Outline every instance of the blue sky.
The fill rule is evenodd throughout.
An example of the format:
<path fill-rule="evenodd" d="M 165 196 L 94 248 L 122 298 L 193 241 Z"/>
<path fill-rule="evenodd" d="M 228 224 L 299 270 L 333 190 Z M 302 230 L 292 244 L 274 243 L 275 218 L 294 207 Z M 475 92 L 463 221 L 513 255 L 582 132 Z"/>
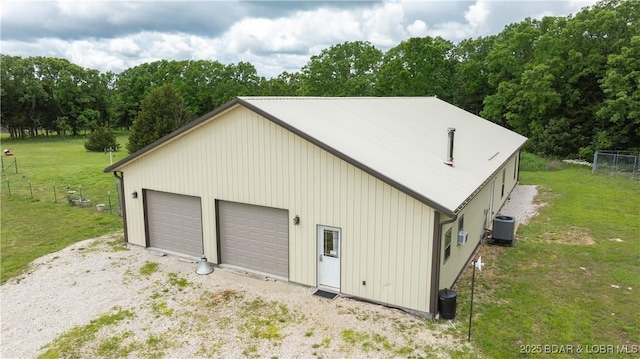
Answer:
<path fill-rule="evenodd" d="M 399 0 L 387 1 L 92 1 L 83 0 L 14 1 L 7 0 L 0 3 L 0 52 L 10 55 L 63 57 L 83 67 L 118 72 L 142 63 L 165 59 L 170 60 L 197 59 L 216 60 L 226 64 L 247 61 L 255 66 L 260 76 L 273 77 L 285 71 L 296 72 L 309 61 L 310 57 L 333 45 L 348 41 L 368 41 L 384 52 L 407 38 L 421 36 L 440 36 L 453 42 L 498 33 L 508 24 L 521 21 L 528 17 L 566 16 L 594 4 L 595 0 L 534 1 L 516 0 L 508 1 L 486 0 L 464 1 Z"/>

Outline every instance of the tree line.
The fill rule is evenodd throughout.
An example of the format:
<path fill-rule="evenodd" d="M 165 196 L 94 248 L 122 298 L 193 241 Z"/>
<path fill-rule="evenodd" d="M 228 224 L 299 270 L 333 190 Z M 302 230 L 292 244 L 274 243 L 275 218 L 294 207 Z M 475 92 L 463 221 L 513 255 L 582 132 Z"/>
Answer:
<path fill-rule="evenodd" d="M 384 52 L 365 41 L 346 42 L 332 46 L 311 57 L 299 72 L 285 72 L 273 78 L 260 77 L 251 63 L 224 64 L 210 60 L 155 61 L 130 68 L 118 74 L 82 68 L 62 58 L 1 56 L 1 125 L 9 130 L 13 138 L 40 134 L 77 135 L 103 128 L 131 128 L 140 135 L 150 131 L 159 136 L 240 96 L 435 96 L 530 138 L 526 150 L 544 155 L 559 157 L 576 156 L 588 158 L 598 149 L 640 149 L 640 42 L 640 1 L 607 0 L 583 9 L 577 14 L 564 17 L 546 17 L 541 20 L 529 19 L 509 25 L 496 35 L 464 40 L 456 44 L 439 37 L 411 38 Z M 169 98 L 174 116 L 157 126 L 147 123 L 156 117 L 141 112 L 145 98 L 155 112 L 163 103 L 162 98 Z M 128 150 L 139 149 L 153 139 L 147 137 Z"/>

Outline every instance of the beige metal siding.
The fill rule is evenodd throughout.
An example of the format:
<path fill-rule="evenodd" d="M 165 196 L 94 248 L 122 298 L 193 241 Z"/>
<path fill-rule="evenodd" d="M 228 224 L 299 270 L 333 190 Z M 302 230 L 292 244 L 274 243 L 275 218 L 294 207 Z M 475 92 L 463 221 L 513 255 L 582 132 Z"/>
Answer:
<path fill-rule="evenodd" d="M 512 189 L 515 187 L 517 179 L 513 177 L 514 165 L 515 167 L 517 154 L 508 160 L 508 162 L 504 168 L 506 171 L 504 196 L 501 195 L 502 175 L 502 170 L 498 171 L 496 175 L 487 184 L 464 208 L 458 215 L 458 220 L 451 224 L 443 226 L 442 237 L 443 246 L 441 256 L 443 264 L 440 275 L 440 288 L 451 287 L 459 273 L 463 270 L 466 263 L 479 243 L 485 229 L 485 211 L 489 209 L 489 205 L 491 186 L 491 182 L 495 180 L 495 189 L 493 199 L 493 213 L 490 217 L 487 223 L 492 224 L 492 219 L 507 199 Z M 459 218 L 464 214 L 464 229 L 468 234 L 468 242 L 463 245 L 457 245 L 457 233 Z M 449 228 L 452 228 L 452 238 L 451 257 L 444 263 L 444 235 Z"/>
<path fill-rule="evenodd" d="M 434 213 L 432 209 L 259 115 L 242 107 L 235 107 L 216 119 L 205 123 L 188 134 L 138 158 L 125 166 L 125 194 L 144 188 L 200 196 L 202 200 L 204 250 L 210 261 L 216 257 L 215 199 L 288 209 L 290 217 L 300 215 L 300 225 L 289 225 L 289 280 L 314 287 L 317 282 L 317 257 L 316 224 L 342 228 L 342 293 L 422 311 L 428 312 L 433 224 Z M 141 201 L 126 196 L 128 221 L 130 242 L 144 245 L 144 227 Z"/>

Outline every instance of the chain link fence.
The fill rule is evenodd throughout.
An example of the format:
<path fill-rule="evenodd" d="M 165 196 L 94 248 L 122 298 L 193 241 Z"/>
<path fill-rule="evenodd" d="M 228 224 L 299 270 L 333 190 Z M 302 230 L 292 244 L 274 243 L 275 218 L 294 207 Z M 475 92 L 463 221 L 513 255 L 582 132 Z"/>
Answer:
<path fill-rule="evenodd" d="M 626 151 L 598 150 L 594 155 L 594 160 L 592 166 L 592 174 L 607 175 L 611 177 L 618 176 L 628 176 L 632 179 L 640 179 L 640 153 L 636 152 Z"/>

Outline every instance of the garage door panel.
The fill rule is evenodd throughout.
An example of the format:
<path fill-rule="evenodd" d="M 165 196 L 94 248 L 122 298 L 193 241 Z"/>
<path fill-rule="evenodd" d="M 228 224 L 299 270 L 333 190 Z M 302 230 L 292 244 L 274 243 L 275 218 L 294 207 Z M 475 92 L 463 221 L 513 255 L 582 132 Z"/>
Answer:
<path fill-rule="evenodd" d="M 200 198 L 164 192 L 145 190 L 145 206 L 147 213 L 147 222 L 149 246 L 192 256 L 201 256 L 203 253 L 201 203 Z"/>
<path fill-rule="evenodd" d="M 218 201 L 218 212 L 221 254 L 221 262 L 288 278 L 288 212 L 284 210 L 225 201 Z"/>

